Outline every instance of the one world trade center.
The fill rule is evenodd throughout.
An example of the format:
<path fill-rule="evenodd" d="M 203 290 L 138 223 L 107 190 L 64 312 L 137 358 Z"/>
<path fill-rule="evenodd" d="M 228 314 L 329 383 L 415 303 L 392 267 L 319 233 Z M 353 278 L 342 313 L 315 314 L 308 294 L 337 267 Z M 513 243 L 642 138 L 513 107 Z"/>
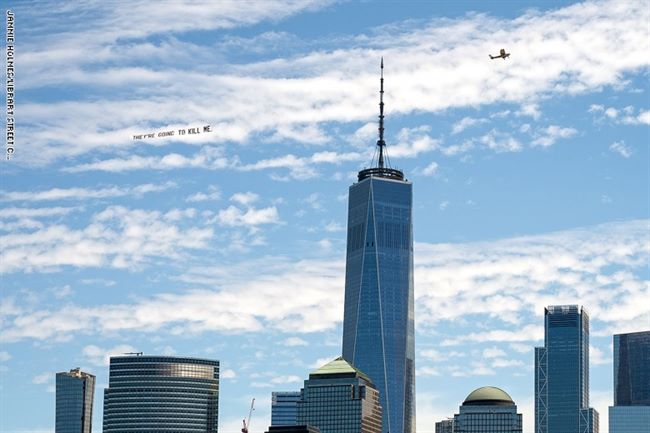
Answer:
<path fill-rule="evenodd" d="M 349 187 L 343 345 L 343 357 L 349 362 L 369 376 L 380 392 L 383 417 L 383 433 L 415 433 L 414 326 L 413 240 L 412 229 L 412 184 L 405 179 L 403 172 L 390 166 L 385 150 L 383 100 L 383 63 L 382 59 L 380 86 L 379 139 L 377 143 L 377 154 L 372 167 L 358 172 L 358 182 Z"/>

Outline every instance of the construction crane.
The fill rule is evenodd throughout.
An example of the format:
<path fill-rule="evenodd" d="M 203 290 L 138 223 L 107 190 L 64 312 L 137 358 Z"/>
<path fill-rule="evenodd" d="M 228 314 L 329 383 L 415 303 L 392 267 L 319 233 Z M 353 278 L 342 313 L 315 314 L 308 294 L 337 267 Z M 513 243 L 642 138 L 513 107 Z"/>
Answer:
<path fill-rule="evenodd" d="M 243 427 L 241 430 L 242 433 L 249 433 L 250 422 L 253 410 L 254 410 L 254 406 L 255 398 L 253 398 L 251 402 L 250 410 L 249 413 L 248 420 L 244 419 L 243 422 Z"/>

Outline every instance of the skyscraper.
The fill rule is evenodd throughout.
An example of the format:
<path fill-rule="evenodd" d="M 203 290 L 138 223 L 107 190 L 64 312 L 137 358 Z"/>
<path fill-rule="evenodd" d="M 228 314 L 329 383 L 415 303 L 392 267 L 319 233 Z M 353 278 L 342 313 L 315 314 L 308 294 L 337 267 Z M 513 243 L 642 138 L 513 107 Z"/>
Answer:
<path fill-rule="evenodd" d="M 380 83 L 380 103 L 378 152 L 377 165 L 358 172 L 358 181 L 349 188 L 343 346 L 343 358 L 367 374 L 379 390 L 383 412 L 383 433 L 413 433 L 415 429 L 414 327 L 413 245 L 412 232 L 412 184 L 405 179 L 402 171 L 390 167 L 385 153 L 383 101 L 383 59 Z"/>
<path fill-rule="evenodd" d="M 92 415 L 95 381 L 95 376 L 76 368 L 66 372 L 61 372 L 56 374 L 56 396 L 55 433 L 91 433 L 92 429 Z"/>
<path fill-rule="evenodd" d="M 504 391 L 496 387 L 489 386 L 479 388 L 470 393 L 459 408 L 459 413 L 454 416 L 453 420 L 447 420 L 436 423 L 436 433 L 522 433 L 522 415 L 517 413 L 517 406 L 509 395 Z"/>
<path fill-rule="evenodd" d="M 300 398 L 300 391 L 296 392 L 272 392 L 271 415 L 271 426 L 283 426 L 296 425 L 297 409 L 297 405 Z"/>
<path fill-rule="evenodd" d="M 219 373 L 219 361 L 192 358 L 160 356 L 120 356 L 110 358 L 109 377 L 109 387 L 105 389 L 104 400 L 103 433 L 125 433 L 129 432 L 148 433 L 182 432 L 187 433 L 216 433 L 218 424 Z"/>
<path fill-rule="evenodd" d="M 609 408 L 609 433 L 647 433 L 650 429 L 650 331 L 614 335 L 614 406 Z"/>
<path fill-rule="evenodd" d="M 545 347 L 535 348 L 535 433 L 598 433 L 598 412 L 588 407 L 589 403 L 589 318 L 585 309 L 575 305 L 567 306 L 550 306 L 545 309 Z"/>
<path fill-rule="evenodd" d="M 310 425 L 319 429 L 321 433 L 382 433 L 382 409 L 379 402 L 379 394 L 372 382 L 364 373 L 356 369 L 341 357 L 321 367 L 309 375 L 309 379 L 304 382 L 304 387 L 301 391 L 301 399 L 298 403 L 297 425 Z"/>

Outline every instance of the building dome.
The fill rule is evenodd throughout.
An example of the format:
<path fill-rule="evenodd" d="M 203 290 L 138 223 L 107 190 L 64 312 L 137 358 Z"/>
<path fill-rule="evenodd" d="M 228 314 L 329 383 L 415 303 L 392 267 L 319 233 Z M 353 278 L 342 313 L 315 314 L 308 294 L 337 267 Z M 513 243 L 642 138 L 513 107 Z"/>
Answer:
<path fill-rule="evenodd" d="M 515 404 L 511 397 L 504 391 L 499 388 L 490 386 L 482 387 L 475 390 L 469 394 L 463 403 L 463 406 L 474 405 L 493 405 L 498 406 L 513 405 Z"/>

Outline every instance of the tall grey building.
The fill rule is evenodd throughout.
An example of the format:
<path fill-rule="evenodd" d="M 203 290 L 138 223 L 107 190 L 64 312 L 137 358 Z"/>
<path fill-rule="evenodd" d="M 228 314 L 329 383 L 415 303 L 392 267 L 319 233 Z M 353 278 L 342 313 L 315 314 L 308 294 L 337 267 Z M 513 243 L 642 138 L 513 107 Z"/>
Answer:
<path fill-rule="evenodd" d="M 193 358 L 161 356 L 119 356 L 110 358 L 109 385 L 104 394 L 103 433 L 110 433 L 216 433 L 218 424 L 219 374 L 219 361 Z"/>
<path fill-rule="evenodd" d="M 271 415 L 271 426 L 285 426 L 296 425 L 297 409 L 297 405 L 301 395 L 299 391 L 295 392 L 272 392 Z"/>
<path fill-rule="evenodd" d="M 383 59 L 380 96 L 379 135 L 376 166 L 358 172 L 358 182 L 352 185 L 349 190 L 343 343 L 342 357 L 368 375 L 379 391 L 383 413 L 383 433 L 415 433 L 414 326 L 413 246 L 412 231 L 412 184 L 405 179 L 402 171 L 390 167 L 385 152 L 383 102 Z"/>
<path fill-rule="evenodd" d="M 504 391 L 496 387 L 489 386 L 479 388 L 470 393 L 459 408 L 459 413 L 450 419 L 436 423 L 436 433 L 522 433 L 522 415 L 517 413 L 517 406 L 509 395 Z"/>
<path fill-rule="evenodd" d="M 597 411 L 589 407 L 589 318 L 585 309 L 576 305 L 567 305 L 563 306 L 550 306 L 545 309 L 545 345 L 535 349 L 535 433 L 599 433 L 599 419 Z"/>
<path fill-rule="evenodd" d="M 298 404 L 297 424 L 313 426 L 319 429 L 321 433 L 382 433 L 382 409 L 379 402 L 379 393 L 369 378 L 362 372 L 358 370 L 340 357 L 321 367 L 309 375 L 309 379 L 304 382 L 304 387 L 301 391 L 301 399 Z"/>
<path fill-rule="evenodd" d="M 452 419 L 448 419 L 438 422 L 435 423 L 435 433 L 454 433 L 454 422 L 453 417 Z"/>
<path fill-rule="evenodd" d="M 614 335 L 613 339 L 614 357 L 614 406 L 609 407 L 609 433 L 646 433 L 650 431 L 650 331 L 631 333 Z"/>
<path fill-rule="evenodd" d="M 56 374 L 56 396 L 55 433 L 92 433 L 92 428 L 93 403 L 95 383 L 95 376 L 91 374 L 81 371 L 79 367 L 66 372 L 61 372 Z"/>

